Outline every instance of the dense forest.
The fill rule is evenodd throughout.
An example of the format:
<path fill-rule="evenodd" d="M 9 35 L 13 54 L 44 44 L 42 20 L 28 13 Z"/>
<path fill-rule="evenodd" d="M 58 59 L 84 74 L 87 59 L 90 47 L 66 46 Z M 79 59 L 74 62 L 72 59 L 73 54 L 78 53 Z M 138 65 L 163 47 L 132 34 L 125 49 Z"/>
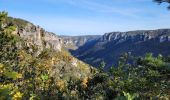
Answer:
<path fill-rule="evenodd" d="M 100 64 L 98 69 L 92 68 L 90 72 L 83 77 L 79 78 L 74 77 L 70 77 L 71 74 L 76 72 L 76 69 L 68 69 L 73 72 L 65 74 L 64 78 L 59 77 L 55 74 L 51 76 L 52 64 L 53 63 L 51 59 L 54 58 L 58 61 L 62 60 L 68 63 L 72 56 L 64 50 L 57 52 L 51 49 L 47 49 L 43 51 L 37 57 L 32 53 L 30 53 L 25 41 L 18 35 L 14 33 L 18 28 L 16 23 L 9 23 L 9 18 L 6 12 L 1 12 L 0 15 L 0 100 L 64 100 L 78 100 L 82 99 L 103 100 L 140 100 L 152 99 L 159 100 L 157 99 L 168 100 L 170 97 L 170 57 L 164 57 L 160 54 L 158 57 L 153 57 L 151 52 L 147 54 L 143 57 L 134 57 L 127 53 L 123 54 L 120 58 L 118 66 L 114 66 L 107 72 L 104 71 L 105 64 L 104 62 Z M 81 74 L 85 74 L 83 67 L 88 67 L 83 64 L 78 64 L 82 69 Z M 32 45 L 32 48 L 37 49 L 35 45 Z M 127 63 L 130 59 L 131 63 Z"/>

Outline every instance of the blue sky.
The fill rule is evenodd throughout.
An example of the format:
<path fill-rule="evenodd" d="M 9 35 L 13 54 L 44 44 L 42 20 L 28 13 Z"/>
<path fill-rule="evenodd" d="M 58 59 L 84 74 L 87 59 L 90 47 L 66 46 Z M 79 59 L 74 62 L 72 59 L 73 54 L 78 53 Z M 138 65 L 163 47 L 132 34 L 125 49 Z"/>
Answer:
<path fill-rule="evenodd" d="M 99 34 L 103 34 L 107 32 L 118 31 L 144 30 L 153 29 L 166 28 L 170 28 L 170 12 L 166 8 L 167 4 L 158 5 L 150 0 L 0 0 L 0 11 L 4 10 L 8 12 L 10 16 L 25 19 L 35 24 L 35 25 L 39 25 L 49 31 L 53 32 L 60 35 L 86 35 Z"/>

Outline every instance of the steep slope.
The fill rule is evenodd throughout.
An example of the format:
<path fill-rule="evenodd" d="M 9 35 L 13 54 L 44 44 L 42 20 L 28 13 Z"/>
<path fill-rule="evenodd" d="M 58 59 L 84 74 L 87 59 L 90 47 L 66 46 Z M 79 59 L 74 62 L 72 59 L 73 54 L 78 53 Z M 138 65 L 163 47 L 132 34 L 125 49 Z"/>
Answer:
<path fill-rule="evenodd" d="M 158 30 L 139 31 L 119 32 L 115 32 L 107 33 L 95 43 L 87 47 L 86 45 L 82 46 L 82 47 L 72 52 L 76 57 L 85 62 L 94 66 L 98 67 L 98 64 L 102 62 L 102 61 L 106 62 L 106 69 L 107 69 L 113 65 L 117 65 L 119 58 L 122 54 L 127 53 L 128 53 L 134 56 L 142 56 L 149 52 L 153 53 L 154 56 L 161 54 L 166 56 L 170 54 L 170 50 L 169 52 L 170 46 L 170 29 L 160 29 Z"/>
<path fill-rule="evenodd" d="M 72 56 L 66 51 L 64 50 L 63 45 L 63 41 L 61 38 L 54 34 L 55 33 L 45 31 L 44 29 L 39 26 L 36 26 L 29 22 L 21 19 L 13 18 L 9 17 L 7 21 L 7 24 L 13 25 L 17 27 L 17 29 L 12 34 L 20 37 L 24 42 L 21 44 L 22 43 L 17 43 L 18 48 L 22 48 L 25 47 L 29 54 L 30 54 L 35 57 L 43 57 L 51 55 L 51 61 L 52 65 L 55 70 L 56 71 L 51 73 L 56 74 L 56 72 L 60 72 L 60 73 L 57 74 L 60 75 L 65 74 L 64 72 L 61 73 L 60 69 L 61 70 L 65 70 L 66 74 L 70 73 L 70 75 L 68 75 L 68 77 L 75 76 L 79 78 L 84 77 L 87 75 L 90 75 L 90 72 L 93 68 L 90 66 L 80 61 Z M 24 46 L 22 45 L 23 43 L 24 45 Z M 44 54 L 45 52 L 45 56 Z M 53 74 L 52 76 L 54 76 Z"/>
<path fill-rule="evenodd" d="M 88 35 L 84 36 L 60 36 L 61 40 L 62 38 L 64 48 L 68 49 L 69 50 L 75 50 L 79 48 L 84 45 L 89 44 L 92 42 L 96 41 L 97 40 L 102 36 L 99 35 Z"/>
<path fill-rule="evenodd" d="M 70 82 L 77 81 L 81 82 L 84 78 L 88 78 L 92 76 L 92 75 L 98 71 L 87 64 L 84 63 L 75 58 L 62 48 L 62 43 L 60 38 L 54 34 L 46 31 L 38 26 L 36 26 L 29 22 L 20 19 L 12 18 L 6 18 L 6 13 L 2 12 L 4 13 L 0 13 L 0 71 L 0 99 L 4 100 L 9 99 L 20 100 L 21 96 L 24 99 L 31 99 L 29 98 L 40 99 L 50 98 L 52 99 L 57 98 L 64 96 L 61 92 L 68 91 L 67 85 L 70 85 Z M 69 94 L 67 97 L 72 95 Z M 51 97 L 48 96 L 51 95 Z"/>

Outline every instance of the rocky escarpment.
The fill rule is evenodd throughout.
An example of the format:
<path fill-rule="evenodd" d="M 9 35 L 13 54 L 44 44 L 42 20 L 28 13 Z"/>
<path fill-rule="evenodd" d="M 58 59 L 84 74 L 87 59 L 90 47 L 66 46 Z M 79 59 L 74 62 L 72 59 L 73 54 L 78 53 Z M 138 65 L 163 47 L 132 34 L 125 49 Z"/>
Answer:
<path fill-rule="evenodd" d="M 27 41 L 26 44 L 29 47 L 31 47 L 31 45 L 36 45 L 36 47 L 38 51 L 37 50 L 37 55 L 38 55 L 45 49 L 52 49 L 56 51 L 61 51 L 62 48 L 61 39 L 53 33 L 45 31 L 44 29 L 39 26 L 36 26 L 30 23 L 26 23 L 25 27 L 21 28 L 18 27 L 16 32 L 15 33 L 19 35 L 22 38 Z M 32 49 L 33 48 L 28 48 L 31 50 L 29 51 L 34 51 L 30 49 Z"/>
<path fill-rule="evenodd" d="M 155 30 L 141 31 L 137 31 L 121 32 L 113 32 L 104 34 L 102 38 L 101 37 L 101 41 L 105 42 L 110 41 L 116 41 L 121 42 L 125 41 L 129 39 L 132 40 L 145 41 L 153 39 L 156 39 L 160 41 L 160 42 L 169 41 L 170 41 L 170 29 L 157 29 L 159 30 Z"/>
<path fill-rule="evenodd" d="M 86 45 L 82 46 L 81 48 L 76 50 L 72 52 L 76 57 L 84 61 L 85 62 L 90 64 L 94 66 L 98 66 L 99 63 L 103 61 L 107 63 L 106 68 L 107 69 L 111 66 L 117 64 L 120 56 L 125 53 L 129 53 L 133 55 L 134 56 L 142 56 L 146 54 L 147 53 L 154 53 L 152 54 L 156 56 L 156 55 L 161 54 L 166 56 L 170 54 L 170 50 L 169 52 L 170 46 L 170 29 L 159 29 L 157 30 L 153 30 L 139 31 L 119 32 L 113 32 L 104 34 L 99 40 L 91 45 L 87 48 Z"/>

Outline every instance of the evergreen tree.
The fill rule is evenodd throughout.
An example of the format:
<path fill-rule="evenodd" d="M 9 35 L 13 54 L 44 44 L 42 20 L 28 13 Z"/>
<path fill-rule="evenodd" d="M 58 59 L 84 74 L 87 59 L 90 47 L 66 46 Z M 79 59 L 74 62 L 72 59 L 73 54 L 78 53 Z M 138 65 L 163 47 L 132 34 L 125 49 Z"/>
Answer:
<path fill-rule="evenodd" d="M 165 2 L 166 3 L 170 4 L 170 0 L 153 0 L 156 2 L 160 4 Z M 169 4 L 168 9 L 170 9 L 170 5 Z"/>

